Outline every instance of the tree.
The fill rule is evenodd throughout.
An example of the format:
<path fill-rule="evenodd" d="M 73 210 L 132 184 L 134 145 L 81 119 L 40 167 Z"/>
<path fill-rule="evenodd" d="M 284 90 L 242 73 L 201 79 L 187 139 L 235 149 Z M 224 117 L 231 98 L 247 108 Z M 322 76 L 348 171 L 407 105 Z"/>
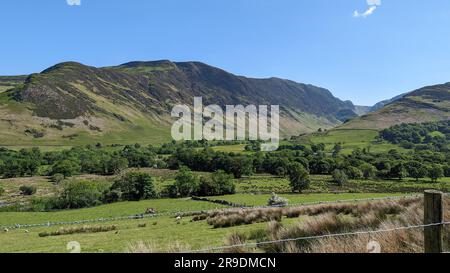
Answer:
<path fill-rule="evenodd" d="M 117 190 L 121 192 L 121 196 L 123 200 L 132 201 L 139 201 L 139 200 L 156 198 L 156 193 L 154 189 L 153 181 L 152 177 L 148 174 L 140 172 L 130 172 L 117 179 L 111 188 L 112 191 Z"/>
<path fill-rule="evenodd" d="M 176 194 L 182 197 L 186 197 L 191 196 L 198 191 L 199 187 L 199 183 L 198 178 L 194 175 L 190 169 L 186 167 L 182 167 L 179 171 L 178 175 L 176 176 L 176 180 L 174 184 L 174 187 L 176 191 Z"/>
<path fill-rule="evenodd" d="M 433 164 L 429 169 L 428 172 L 428 177 L 431 178 L 432 182 L 435 183 L 441 178 L 444 177 L 444 171 L 442 166 L 437 164 Z"/>
<path fill-rule="evenodd" d="M 337 145 L 336 143 L 333 149 L 333 156 L 335 157 L 339 155 L 342 150 L 342 146 L 339 142 Z"/>
<path fill-rule="evenodd" d="M 214 184 L 218 185 L 219 191 L 219 195 L 234 194 L 235 192 L 235 186 L 232 177 L 228 174 L 221 170 L 219 170 L 212 174 L 211 179 L 212 180 Z"/>
<path fill-rule="evenodd" d="M 242 178 L 242 176 L 247 175 L 251 175 L 253 171 L 253 163 L 251 159 L 251 158 L 244 156 L 238 156 L 240 157 L 232 157 L 229 163 L 232 165 L 229 167 L 229 171 L 233 174 L 235 178 Z"/>
<path fill-rule="evenodd" d="M 335 182 L 339 186 L 344 186 L 342 185 L 348 182 L 348 178 L 345 172 L 341 170 L 337 169 L 335 170 L 334 170 L 332 175 L 334 183 Z"/>
<path fill-rule="evenodd" d="M 4 163 L 3 172 L 4 177 L 6 178 L 10 178 L 24 176 L 26 172 L 24 169 L 24 164 L 22 164 L 22 160 L 20 159 L 14 158 L 10 158 Z"/>
<path fill-rule="evenodd" d="M 93 182 L 89 181 L 79 181 L 76 180 L 72 181 L 67 181 L 62 183 L 62 190 L 59 195 L 56 202 L 55 206 L 60 209 L 76 209 L 81 208 L 90 207 L 102 204 L 102 198 L 105 186 L 100 183 Z"/>
<path fill-rule="evenodd" d="M 235 194 L 235 186 L 231 175 L 228 174 L 221 170 L 214 172 L 210 177 L 201 176 L 198 191 L 195 193 L 200 196 L 215 196 L 220 195 Z"/>
<path fill-rule="evenodd" d="M 288 170 L 291 188 L 292 188 L 293 192 L 301 192 L 309 188 L 310 182 L 309 174 L 301 164 L 297 162 L 293 162 L 289 167 L 289 170 Z"/>
<path fill-rule="evenodd" d="M 51 174 L 62 174 L 65 178 L 70 177 L 80 171 L 80 165 L 72 160 L 61 160 L 63 161 L 58 161 L 52 168 Z"/>
<path fill-rule="evenodd" d="M 315 144 L 311 145 L 311 148 L 314 153 L 317 153 L 325 150 L 326 146 L 324 143 L 318 143 L 320 144 Z"/>
<path fill-rule="evenodd" d="M 285 168 L 281 167 L 277 167 L 275 170 L 275 175 L 279 176 L 280 177 L 284 177 L 286 176 L 286 172 Z"/>
<path fill-rule="evenodd" d="M 106 163 L 105 174 L 113 175 L 114 174 L 118 174 L 127 168 L 129 164 L 127 159 L 116 155 L 113 155 Z"/>
<path fill-rule="evenodd" d="M 416 179 L 417 182 L 421 178 L 427 177 L 428 171 L 427 167 L 423 164 L 417 161 L 412 161 L 407 163 L 406 168 L 408 172 L 411 177 Z"/>
<path fill-rule="evenodd" d="M 353 179 L 361 179 L 363 176 L 363 174 L 361 170 L 356 167 L 350 166 L 346 168 L 345 167 L 345 172 L 344 172 L 347 176 L 348 178 Z"/>
<path fill-rule="evenodd" d="M 450 164 L 447 164 L 444 168 L 444 173 L 445 177 L 450 177 Z"/>
<path fill-rule="evenodd" d="M 220 188 L 218 184 L 214 183 L 214 181 L 210 178 L 209 178 L 202 176 L 201 178 L 200 176 L 199 188 L 196 194 L 196 195 L 201 196 L 213 196 L 220 195 Z"/>
<path fill-rule="evenodd" d="M 368 180 L 369 179 L 374 178 L 376 176 L 377 170 L 373 165 L 366 163 L 361 166 L 361 170 L 363 174 L 364 179 Z"/>
<path fill-rule="evenodd" d="M 391 169 L 389 175 L 392 178 L 397 178 L 400 180 L 401 180 L 409 175 L 403 163 L 401 162 L 397 162 Z"/>

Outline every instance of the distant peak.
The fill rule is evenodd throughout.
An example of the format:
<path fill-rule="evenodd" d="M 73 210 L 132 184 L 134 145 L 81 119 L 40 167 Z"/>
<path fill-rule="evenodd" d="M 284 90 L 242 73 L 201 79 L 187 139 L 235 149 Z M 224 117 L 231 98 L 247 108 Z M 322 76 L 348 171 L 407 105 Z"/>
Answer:
<path fill-rule="evenodd" d="M 51 72 L 55 70 L 61 69 L 72 68 L 87 68 L 87 66 L 78 62 L 70 61 L 67 62 L 63 62 L 50 67 L 41 72 L 43 73 L 43 74 Z"/>

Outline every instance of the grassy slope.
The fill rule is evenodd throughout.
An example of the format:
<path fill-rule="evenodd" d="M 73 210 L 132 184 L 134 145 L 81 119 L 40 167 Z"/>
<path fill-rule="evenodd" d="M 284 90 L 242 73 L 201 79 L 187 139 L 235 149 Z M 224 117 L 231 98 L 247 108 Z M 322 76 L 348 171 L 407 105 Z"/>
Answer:
<path fill-rule="evenodd" d="M 319 144 L 321 143 L 326 144 L 326 151 L 331 152 L 334 146 L 339 143 L 341 144 L 343 148 L 342 152 L 345 154 L 350 154 L 355 148 L 363 149 L 367 149 L 374 153 L 386 152 L 392 149 L 396 149 L 401 152 L 406 150 L 398 146 L 385 142 L 380 143 L 375 141 L 379 133 L 377 130 L 363 129 L 335 129 L 322 133 L 315 133 L 300 138 L 298 142 L 303 143 Z"/>
<path fill-rule="evenodd" d="M 355 119 L 339 127 L 343 129 L 374 129 L 378 130 L 388 128 L 394 125 L 405 123 L 420 123 L 444 120 L 450 119 L 450 84 L 445 84 L 433 86 L 425 87 L 409 94 L 407 96 L 387 105 L 379 110 Z"/>
<path fill-rule="evenodd" d="M 122 114 L 132 122 L 119 122 L 118 120 L 105 116 L 101 116 L 90 121 L 94 125 L 101 125 L 103 132 L 91 130 L 83 123 L 83 119 L 69 120 L 63 120 L 75 125 L 72 127 L 65 126 L 62 131 L 48 126 L 57 122 L 49 119 L 34 116 L 28 105 L 18 103 L 4 93 L 0 93 L 0 98 L 0 137 L 0 146 L 11 148 L 27 147 L 32 146 L 47 147 L 47 149 L 53 149 L 62 148 L 80 145 L 93 144 L 100 142 L 104 144 L 132 144 L 136 143 L 149 144 L 161 144 L 167 142 L 170 138 L 170 129 L 167 122 L 159 123 L 153 118 L 137 112 L 128 107 L 115 105 L 107 105 L 111 111 Z M 24 132 L 28 129 L 34 129 L 45 133 L 45 138 L 36 138 Z"/>

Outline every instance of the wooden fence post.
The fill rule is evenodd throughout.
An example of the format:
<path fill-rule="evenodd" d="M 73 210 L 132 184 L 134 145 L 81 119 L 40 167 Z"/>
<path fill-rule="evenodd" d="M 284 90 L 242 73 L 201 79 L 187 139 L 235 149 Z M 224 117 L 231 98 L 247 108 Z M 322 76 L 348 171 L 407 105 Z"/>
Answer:
<path fill-rule="evenodd" d="M 438 191 L 431 190 L 425 191 L 424 198 L 424 225 L 443 223 L 443 193 Z M 425 253 L 443 253 L 443 225 L 437 225 L 435 226 L 425 227 L 424 232 L 424 243 Z"/>

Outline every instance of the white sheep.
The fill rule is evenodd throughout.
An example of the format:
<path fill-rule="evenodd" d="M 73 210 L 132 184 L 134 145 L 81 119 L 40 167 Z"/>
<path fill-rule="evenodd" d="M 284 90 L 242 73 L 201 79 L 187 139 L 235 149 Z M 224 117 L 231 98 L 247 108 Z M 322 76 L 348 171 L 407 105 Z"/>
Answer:
<path fill-rule="evenodd" d="M 181 221 L 182 219 L 181 215 L 180 217 L 179 215 L 176 219 L 177 221 Z"/>
<path fill-rule="evenodd" d="M 8 228 L 4 228 L 4 232 L 9 232 L 9 229 Z"/>

